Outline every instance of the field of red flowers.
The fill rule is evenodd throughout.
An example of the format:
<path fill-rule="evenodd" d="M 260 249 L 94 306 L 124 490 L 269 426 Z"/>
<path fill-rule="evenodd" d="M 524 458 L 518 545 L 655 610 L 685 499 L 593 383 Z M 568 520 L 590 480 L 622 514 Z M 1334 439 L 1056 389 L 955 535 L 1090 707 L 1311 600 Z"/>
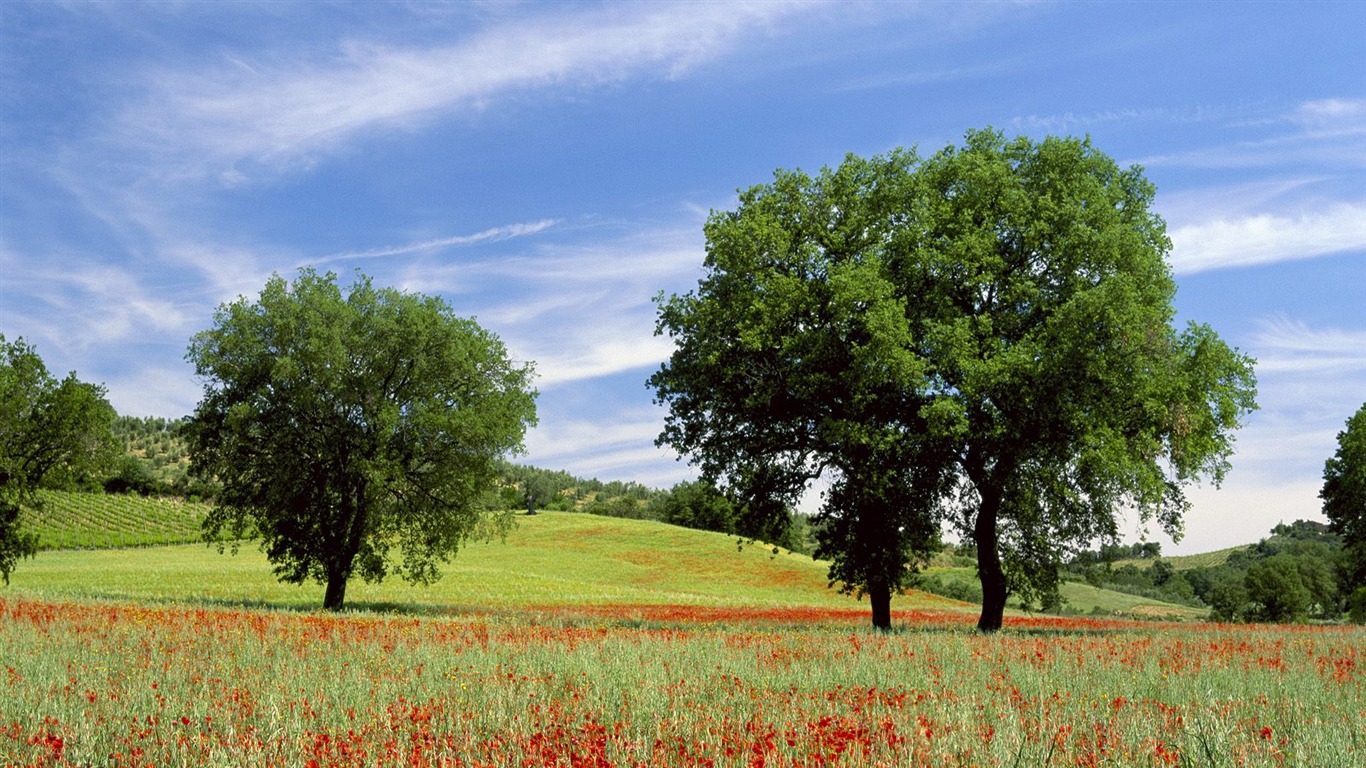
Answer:
<path fill-rule="evenodd" d="M 997 636 L 979 637 L 965 614 L 900 613 L 894 634 L 870 634 L 862 611 L 742 610 L 628 606 L 436 617 L 334 616 L 253 610 L 0 599 L 0 752 L 7 766 L 291 765 L 306 766 L 1338 766 L 1366 766 L 1366 632 L 1345 628 L 1122 624 L 1088 620 L 1017 620 Z"/>

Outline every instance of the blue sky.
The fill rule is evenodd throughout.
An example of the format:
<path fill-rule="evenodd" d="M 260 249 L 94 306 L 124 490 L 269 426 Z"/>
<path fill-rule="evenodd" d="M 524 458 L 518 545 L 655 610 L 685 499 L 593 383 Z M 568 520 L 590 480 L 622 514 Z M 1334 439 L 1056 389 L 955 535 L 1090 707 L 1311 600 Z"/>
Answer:
<path fill-rule="evenodd" d="M 218 303 L 259 292 L 267 276 L 309 265 L 443 297 L 502 337 L 515 357 L 537 364 L 540 424 L 527 438 L 528 464 L 665 487 L 694 473 L 653 442 L 663 419 L 643 381 L 670 353 L 669 341 L 653 336 L 656 293 L 689 291 L 700 276 L 707 211 L 733 207 L 736 189 L 768 181 L 777 167 L 815 171 L 844 157 L 915 145 L 927 155 L 988 124 L 1013 135 L 1084 134 L 1123 164 L 1140 163 L 1159 188 L 1156 207 L 1168 222 L 1180 317 L 1205 322 L 1258 362 L 1261 407 L 1240 433 L 1233 471 L 1221 490 L 1195 488 L 1185 539 L 1168 552 L 1199 551 L 1253 541 L 1277 522 L 1318 516 L 1322 468 L 1344 423 L 1366 397 L 1366 3 L 481 3 L 20 3 L 0 3 L 0 333 L 33 342 L 52 370 L 103 383 L 121 414 L 173 416 L 190 414 L 202 390 L 183 357 L 190 335 L 209 326 Z"/>

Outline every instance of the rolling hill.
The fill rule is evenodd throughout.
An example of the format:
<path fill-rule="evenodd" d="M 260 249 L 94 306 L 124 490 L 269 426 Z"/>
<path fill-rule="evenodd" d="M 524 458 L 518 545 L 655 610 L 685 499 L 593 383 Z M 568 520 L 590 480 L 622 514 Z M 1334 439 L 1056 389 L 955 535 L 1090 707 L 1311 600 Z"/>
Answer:
<path fill-rule="evenodd" d="M 544 512 L 533 517 L 518 514 L 513 530 L 502 540 L 468 542 L 433 586 L 413 586 L 393 577 L 378 585 L 354 580 L 348 589 L 348 605 L 360 608 L 402 607 L 414 611 L 526 609 L 597 605 L 679 606 L 866 610 L 867 604 L 827 587 L 826 564 L 806 556 L 757 544 L 739 544 L 736 537 L 654 522 L 567 512 Z M 14 572 L 12 589 L 26 593 L 68 597 L 247 604 L 314 609 L 321 602 L 320 586 L 279 584 L 254 544 L 245 543 L 236 555 L 196 542 L 206 505 L 166 499 L 44 492 L 45 509 L 26 521 L 48 549 Z M 1202 619 L 1203 611 L 1076 584 L 1064 584 L 1063 595 L 1073 610 L 1134 618 Z M 893 600 L 894 610 L 976 611 L 973 605 L 914 590 Z M 935 567 L 930 572 L 947 580 L 973 580 L 971 568 Z"/>

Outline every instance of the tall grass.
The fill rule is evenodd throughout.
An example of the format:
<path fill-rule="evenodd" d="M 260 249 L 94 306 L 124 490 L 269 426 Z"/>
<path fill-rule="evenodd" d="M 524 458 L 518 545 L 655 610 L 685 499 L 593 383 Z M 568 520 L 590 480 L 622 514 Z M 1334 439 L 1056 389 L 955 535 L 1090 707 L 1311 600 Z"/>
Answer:
<path fill-rule="evenodd" d="M 0 750 L 14 766 L 77 765 L 894 766 L 1358 766 L 1366 763 L 1365 634 L 1353 629 L 1189 627 L 1152 629 L 1057 622 L 982 638 L 962 626 L 911 626 L 889 636 L 853 631 L 846 622 L 784 622 L 777 613 L 756 621 L 738 609 L 724 624 L 678 616 L 667 622 L 636 625 L 625 612 L 588 619 L 512 613 L 451 618 L 337 617 L 271 612 L 0 599 Z"/>

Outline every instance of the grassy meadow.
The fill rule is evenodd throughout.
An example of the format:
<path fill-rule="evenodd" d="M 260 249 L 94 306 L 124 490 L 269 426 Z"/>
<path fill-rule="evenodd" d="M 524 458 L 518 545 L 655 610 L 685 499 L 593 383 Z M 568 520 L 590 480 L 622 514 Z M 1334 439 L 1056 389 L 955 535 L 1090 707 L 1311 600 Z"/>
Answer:
<path fill-rule="evenodd" d="M 535 516 L 517 516 L 515 528 L 503 539 L 468 542 L 443 570 L 444 578 L 430 586 L 412 586 L 394 577 L 376 585 L 353 579 L 347 590 L 347 604 L 356 608 L 386 607 L 421 612 L 473 609 L 616 604 L 777 607 L 803 605 L 859 609 L 861 604 L 826 587 L 825 566 L 808 557 L 754 544 L 739 545 L 734 537 L 653 522 L 546 511 Z M 211 604 L 246 604 L 308 609 L 320 606 L 322 587 L 311 583 L 298 586 L 278 583 L 254 543 L 244 543 L 235 555 L 201 543 L 145 550 L 131 549 L 46 551 L 22 564 L 12 577 L 12 591 L 55 598 L 106 598 L 149 601 L 196 601 Z M 902 601 L 915 606 L 966 606 L 929 595 L 912 595 Z"/>
<path fill-rule="evenodd" d="M 895 632 L 877 635 L 868 628 L 868 605 L 827 588 L 823 563 L 724 536 L 655 523 L 570 513 L 522 516 L 504 541 L 470 542 L 431 587 L 352 582 L 345 615 L 320 614 L 321 586 L 280 585 L 253 544 L 232 556 L 201 544 L 48 551 L 21 563 L 0 598 L 0 766 L 288 765 L 323 766 L 1362 766 L 1366 756 L 1366 633 L 1359 628 L 1239 626 L 1010 614 L 1003 632 L 985 638 L 972 630 L 977 608 L 919 592 L 894 599 Z"/>

